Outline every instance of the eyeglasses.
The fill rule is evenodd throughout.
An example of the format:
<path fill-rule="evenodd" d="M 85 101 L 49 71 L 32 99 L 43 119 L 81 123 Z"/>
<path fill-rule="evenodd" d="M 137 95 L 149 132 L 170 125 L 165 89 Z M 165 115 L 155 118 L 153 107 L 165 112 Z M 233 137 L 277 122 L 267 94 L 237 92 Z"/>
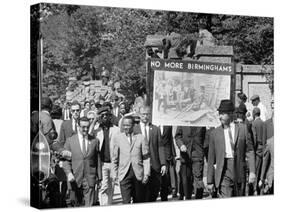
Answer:
<path fill-rule="evenodd" d="M 80 110 L 81 109 L 78 109 L 74 110 L 70 110 L 73 112 L 79 112 Z"/>

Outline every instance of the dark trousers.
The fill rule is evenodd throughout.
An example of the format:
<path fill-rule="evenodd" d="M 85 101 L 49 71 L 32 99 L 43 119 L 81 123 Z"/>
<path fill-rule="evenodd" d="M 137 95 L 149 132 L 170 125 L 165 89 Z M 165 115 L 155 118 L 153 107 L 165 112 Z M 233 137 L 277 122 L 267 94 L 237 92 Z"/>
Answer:
<path fill-rule="evenodd" d="M 193 160 L 195 161 L 190 161 L 190 163 L 182 163 L 181 166 L 181 171 L 180 171 L 182 182 L 184 195 L 187 199 L 191 199 L 193 189 L 194 187 L 195 197 L 197 199 L 202 199 L 203 195 L 204 186 L 203 181 L 203 175 L 204 161 L 202 160 Z"/>
<path fill-rule="evenodd" d="M 236 196 L 245 196 L 245 181 L 243 182 L 235 182 L 234 164 L 234 160 L 232 159 L 225 159 L 224 166 L 222 174 L 222 178 L 220 186 L 218 190 L 218 196 L 222 198 L 226 198 Z"/>
<path fill-rule="evenodd" d="M 137 180 L 137 179 L 135 176 L 132 166 L 131 165 L 126 175 L 122 181 L 120 181 L 120 185 L 121 195 L 123 200 L 123 204 L 127 204 L 131 203 L 131 200 L 133 200 L 133 203 L 137 203 L 144 202 L 144 195 L 145 193 L 144 186 L 141 181 Z"/>
<path fill-rule="evenodd" d="M 95 202 L 93 201 L 96 199 L 94 195 L 95 195 L 95 191 L 94 187 L 90 187 L 87 181 L 88 180 L 84 178 L 80 187 L 76 186 L 78 185 L 73 183 L 71 185 L 73 190 L 75 191 L 75 195 L 77 200 L 77 205 L 79 206 L 83 206 L 88 207 L 93 206 Z"/>
<path fill-rule="evenodd" d="M 166 174 L 163 176 L 161 176 L 161 186 L 160 191 L 161 201 L 168 201 L 168 196 L 170 192 L 171 189 L 173 194 L 177 194 L 177 180 L 175 167 L 172 161 L 167 161 L 167 174 Z"/>
<path fill-rule="evenodd" d="M 159 194 L 161 182 L 161 173 L 156 171 L 151 167 L 151 171 L 150 176 L 148 182 L 145 186 L 145 202 L 152 202 L 156 201 Z"/>
<path fill-rule="evenodd" d="M 259 186 L 258 187 L 258 183 L 260 180 L 261 174 L 262 164 L 262 160 L 263 160 L 262 156 L 256 155 L 256 180 L 254 185 L 254 189 L 255 189 L 257 195 L 260 195 L 261 192 Z"/>

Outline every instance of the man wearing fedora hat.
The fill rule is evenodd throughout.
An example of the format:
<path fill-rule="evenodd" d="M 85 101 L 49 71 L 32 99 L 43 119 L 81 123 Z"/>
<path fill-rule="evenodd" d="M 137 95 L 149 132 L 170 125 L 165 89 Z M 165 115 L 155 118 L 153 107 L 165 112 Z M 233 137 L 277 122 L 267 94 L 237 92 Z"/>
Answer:
<path fill-rule="evenodd" d="M 231 100 L 222 100 L 218 109 L 220 117 L 221 125 L 212 132 L 210 139 L 208 158 L 207 183 L 209 191 L 217 190 L 219 197 L 245 196 L 246 172 L 245 168 L 246 164 L 246 158 L 247 156 L 250 171 L 249 178 L 249 183 L 253 183 L 255 180 L 255 163 L 254 146 L 253 141 L 249 135 L 248 130 L 245 124 L 237 123 L 236 125 L 233 121 L 234 106 Z"/>
<path fill-rule="evenodd" d="M 266 121 L 268 118 L 268 112 L 266 108 L 262 103 L 260 99 L 259 95 L 253 95 L 251 98 L 252 105 L 255 107 L 258 107 L 260 110 L 260 117 L 262 121 Z"/>
<path fill-rule="evenodd" d="M 99 149 L 101 157 L 102 179 L 101 186 L 99 194 L 100 205 L 108 205 L 112 204 L 113 195 L 114 191 L 114 182 L 112 176 L 112 171 L 113 143 L 112 138 L 120 132 L 120 129 L 113 124 L 111 120 L 112 114 L 108 106 L 102 106 L 98 111 L 98 115 L 97 120 L 92 123 L 94 126 L 89 135 L 94 135 L 98 139 L 100 144 Z"/>

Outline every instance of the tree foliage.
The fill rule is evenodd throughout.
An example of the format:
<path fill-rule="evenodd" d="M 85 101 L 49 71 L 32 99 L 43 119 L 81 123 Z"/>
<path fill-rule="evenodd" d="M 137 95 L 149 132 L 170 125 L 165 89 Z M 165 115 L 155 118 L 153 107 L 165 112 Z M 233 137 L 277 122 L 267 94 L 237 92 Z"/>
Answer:
<path fill-rule="evenodd" d="M 97 77 L 104 67 L 109 70 L 113 81 L 120 80 L 122 88 L 126 96 L 133 96 L 141 86 L 145 84 L 146 69 L 145 62 L 145 52 L 144 43 L 147 35 L 156 34 L 160 34 L 165 35 L 169 32 L 173 31 L 185 35 L 198 33 L 198 27 L 203 26 L 209 30 L 217 40 L 217 45 L 232 45 L 234 48 L 235 60 L 247 64 L 273 64 L 273 18 L 268 18 L 225 15 L 175 12 L 118 8 L 93 7 L 69 5 L 43 4 L 41 11 L 41 29 L 44 41 L 44 74 L 43 85 L 46 93 L 53 95 L 64 96 L 69 76 L 81 76 L 95 69 Z"/>

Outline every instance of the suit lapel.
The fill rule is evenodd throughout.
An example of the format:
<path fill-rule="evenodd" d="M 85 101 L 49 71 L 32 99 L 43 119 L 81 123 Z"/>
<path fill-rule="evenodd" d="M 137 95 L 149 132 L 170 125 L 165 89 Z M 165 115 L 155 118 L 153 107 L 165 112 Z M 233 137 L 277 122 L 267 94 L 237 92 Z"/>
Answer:
<path fill-rule="evenodd" d="M 73 140 L 73 145 L 75 150 L 76 148 L 76 151 L 80 153 L 82 155 L 83 155 L 80 145 L 79 141 L 78 134 L 76 134 Z"/>
<path fill-rule="evenodd" d="M 132 134 L 132 142 L 130 146 L 130 151 L 132 151 L 136 141 L 136 137 L 135 134 Z M 126 138 L 128 139 L 127 136 Z"/>
<path fill-rule="evenodd" d="M 235 124 L 234 135 L 234 142 L 235 148 L 238 142 L 237 141 L 239 130 L 239 125 L 237 124 Z"/>
<path fill-rule="evenodd" d="M 224 154 L 225 152 L 225 141 L 224 130 L 221 125 L 218 129 L 219 131 L 219 137 L 218 141 L 220 141 L 220 144 L 218 146 L 222 148 Z"/>
<path fill-rule="evenodd" d="M 103 130 L 100 128 L 99 128 L 96 136 L 99 140 L 100 145 L 99 146 L 100 151 L 101 150 L 103 143 L 104 137 Z"/>
<path fill-rule="evenodd" d="M 149 138 L 148 142 L 149 144 L 152 140 L 152 138 L 153 128 L 151 122 L 149 125 Z"/>

